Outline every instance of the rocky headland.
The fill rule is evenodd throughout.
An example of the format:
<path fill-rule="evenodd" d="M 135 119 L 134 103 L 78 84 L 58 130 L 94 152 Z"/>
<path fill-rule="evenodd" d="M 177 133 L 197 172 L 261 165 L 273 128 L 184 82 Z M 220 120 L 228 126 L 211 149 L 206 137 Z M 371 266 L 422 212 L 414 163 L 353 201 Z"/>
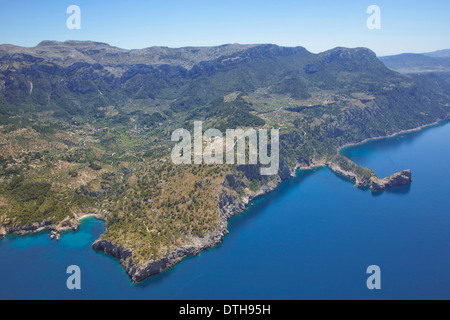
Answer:
<path fill-rule="evenodd" d="M 399 172 L 389 176 L 383 179 L 381 179 L 377 177 L 372 177 L 371 180 L 370 189 L 374 191 L 382 191 L 387 188 L 389 188 L 406 185 L 411 184 L 412 180 L 411 170 L 407 169 L 409 170 L 403 170 Z"/>
<path fill-rule="evenodd" d="M 262 179 L 259 191 L 249 191 L 243 196 L 238 196 L 229 190 L 245 187 L 244 176 L 249 180 L 258 176 L 259 168 L 254 165 L 242 165 L 237 168 L 242 174 L 229 175 L 225 178 L 224 186 L 229 187 L 222 190 L 219 197 L 219 213 L 220 221 L 217 230 L 203 237 L 192 237 L 182 246 L 176 248 L 169 252 L 162 258 L 150 261 L 134 261 L 132 251 L 108 240 L 100 239 L 94 242 L 92 246 L 94 250 L 102 251 L 120 260 L 121 265 L 129 276 L 132 282 L 140 282 L 153 275 L 157 274 L 178 264 L 184 257 L 198 255 L 202 251 L 210 248 L 222 242 L 224 237 L 228 232 L 227 228 L 229 219 L 235 215 L 241 213 L 247 209 L 250 202 L 274 190 L 282 181 L 296 176 L 297 170 L 310 170 L 319 167 L 327 166 L 333 171 L 354 181 L 356 187 L 370 186 L 373 191 L 380 191 L 384 189 L 407 184 L 411 182 L 411 170 L 405 170 L 382 179 L 378 178 L 375 174 L 369 177 L 362 177 L 356 172 L 343 169 L 337 163 L 329 162 L 324 159 L 318 159 L 306 164 L 300 163 L 290 166 L 285 163 L 281 164 L 279 172 L 275 179 L 269 180 Z"/>

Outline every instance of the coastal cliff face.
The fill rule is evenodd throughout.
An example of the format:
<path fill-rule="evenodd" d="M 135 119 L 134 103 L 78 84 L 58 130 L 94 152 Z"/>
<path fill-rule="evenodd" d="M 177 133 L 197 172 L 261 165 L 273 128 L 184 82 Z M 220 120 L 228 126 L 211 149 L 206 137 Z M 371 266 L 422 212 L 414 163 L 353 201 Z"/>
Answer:
<path fill-rule="evenodd" d="M 354 181 L 356 187 L 362 187 L 370 185 L 372 177 L 374 177 L 374 175 L 370 176 L 363 176 L 351 170 L 345 169 L 340 166 L 336 163 L 332 162 L 333 163 L 327 163 L 327 166 L 334 172 L 349 179 Z"/>
<path fill-rule="evenodd" d="M 202 251 L 212 247 L 220 243 L 228 232 L 226 228 L 228 218 L 238 212 L 245 210 L 245 206 L 243 202 L 239 202 L 235 196 L 228 196 L 223 194 L 221 197 L 222 210 L 220 212 L 220 218 L 221 218 L 217 232 L 211 233 L 203 237 L 193 237 L 184 245 L 176 248 L 168 252 L 163 258 L 145 262 L 133 260 L 133 252 L 108 240 L 100 239 L 94 242 L 92 246 L 94 250 L 102 251 L 120 260 L 120 264 L 125 270 L 132 282 L 136 283 L 142 281 L 151 276 L 159 273 L 174 266 L 187 256 L 191 256 L 198 255 Z"/>
<path fill-rule="evenodd" d="M 151 276 L 171 268 L 180 262 L 184 257 L 198 255 L 202 251 L 212 247 L 220 243 L 227 232 L 226 227 L 222 225 L 219 232 L 200 238 L 193 238 L 190 243 L 176 248 L 168 253 L 163 258 L 145 262 L 133 261 L 133 253 L 129 250 L 113 243 L 107 240 L 97 240 L 92 246 L 94 250 L 102 251 L 120 260 L 121 265 L 134 283 L 140 282 Z"/>
<path fill-rule="evenodd" d="M 7 226 L 0 226 L 0 238 L 4 237 L 7 235 L 12 234 L 25 235 L 39 233 L 47 230 L 51 232 L 52 240 L 55 236 L 59 236 L 60 233 L 71 230 L 74 231 L 78 229 L 80 225 L 80 221 L 82 217 L 75 216 L 71 217 L 67 216 L 66 219 L 56 223 L 53 221 L 48 220 L 44 220 L 39 222 L 30 223 L 25 225 L 16 224 L 12 224 Z M 105 221 L 105 217 L 101 214 L 88 214 L 85 216 L 93 216 L 95 219 Z"/>
<path fill-rule="evenodd" d="M 381 191 L 387 188 L 391 188 L 393 187 L 407 185 L 411 183 L 412 181 L 412 177 L 411 170 L 407 169 L 409 170 L 404 170 L 402 171 L 389 176 L 383 179 L 379 179 L 378 177 L 372 177 L 371 180 L 370 189 L 374 191 Z"/>
<path fill-rule="evenodd" d="M 386 189 L 410 184 L 412 181 L 412 175 L 411 170 L 407 169 L 396 173 L 382 179 L 381 179 L 374 174 L 369 176 L 362 176 L 355 172 L 351 171 L 347 171 L 343 169 L 333 162 L 327 165 L 331 170 L 337 173 L 354 181 L 356 187 L 363 187 L 370 186 L 371 191 L 382 191 Z"/>

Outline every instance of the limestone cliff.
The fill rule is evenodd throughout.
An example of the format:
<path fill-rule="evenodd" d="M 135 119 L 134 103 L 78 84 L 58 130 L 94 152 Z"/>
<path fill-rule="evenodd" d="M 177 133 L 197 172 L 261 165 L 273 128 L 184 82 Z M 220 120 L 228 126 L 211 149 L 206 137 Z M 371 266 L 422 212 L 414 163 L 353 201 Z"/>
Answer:
<path fill-rule="evenodd" d="M 389 176 L 383 179 L 381 179 L 377 177 L 372 177 L 370 181 L 370 189 L 374 191 L 381 191 L 387 188 L 406 185 L 410 184 L 412 181 L 412 177 L 411 170 L 404 170 Z"/>

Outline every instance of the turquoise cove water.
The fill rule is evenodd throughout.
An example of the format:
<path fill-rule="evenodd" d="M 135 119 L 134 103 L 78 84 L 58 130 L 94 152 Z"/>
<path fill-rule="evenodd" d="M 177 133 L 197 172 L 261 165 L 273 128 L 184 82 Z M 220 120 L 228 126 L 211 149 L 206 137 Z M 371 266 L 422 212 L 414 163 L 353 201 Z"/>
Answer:
<path fill-rule="evenodd" d="M 409 186 L 396 188 L 380 193 L 354 187 L 352 183 L 338 176 L 326 168 L 300 172 L 298 177 L 283 182 L 277 190 L 259 199 L 245 212 L 231 219 L 229 225 L 230 233 L 219 246 L 203 252 L 200 256 L 187 258 L 175 267 L 138 284 L 132 284 L 117 260 L 92 250 L 91 245 L 103 231 L 104 223 L 91 218 L 84 219 L 78 231 L 63 234 L 60 241 L 51 240 L 48 233 L 22 237 L 9 236 L 0 241 L 0 299 L 282 299 L 450 299 L 450 201 L 448 184 L 450 180 L 450 124 L 448 123 L 391 138 L 376 140 L 361 146 L 346 149 L 342 152 L 359 164 L 373 169 L 381 178 L 403 169 L 412 169 L 413 183 Z M 71 265 L 78 265 L 81 270 L 81 290 L 68 290 L 66 268 Z M 378 265 L 381 270 L 381 290 L 368 290 L 366 268 L 371 265 Z"/>

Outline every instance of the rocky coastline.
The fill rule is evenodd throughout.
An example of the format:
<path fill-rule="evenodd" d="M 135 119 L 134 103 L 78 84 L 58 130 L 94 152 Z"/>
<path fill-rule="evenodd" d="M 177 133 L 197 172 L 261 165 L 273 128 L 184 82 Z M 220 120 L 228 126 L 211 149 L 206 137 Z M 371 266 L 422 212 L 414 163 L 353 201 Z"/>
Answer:
<path fill-rule="evenodd" d="M 251 192 L 240 198 L 235 195 L 222 191 L 220 195 L 219 208 L 219 213 L 220 221 L 217 231 L 209 234 L 203 237 L 197 237 L 189 239 L 188 244 L 178 247 L 167 254 L 162 258 L 152 261 L 135 263 L 133 260 L 131 251 L 108 240 L 98 239 L 92 246 L 94 250 L 101 251 L 114 257 L 120 260 L 121 265 L 134 283 L 140 282 L 151 276 L 171 268 L 180 262 L 184 257 L 197 255 L 201 252 L 215 246 L 223 241 L 224 236 L 228 233 L 227 226 L 230 218 L 246 210 L 250 202 L 276 189 L 282 181 L 296 176 L 297 170 L 311 170 L 320 167 L 327 166 L 334 172 L 350 179 L 354 181 L 356 187 L 360 187 L 369 186 L 372 191 L 383 191 L 384 189 L 408 184 L 412 182 L 411 175 L 411 170 L 404 170 L 383 179 L 378 178 L 375 174 L 369 177 L 361 177 L 357 173 L 343 169 L 337 163 L 323 159 L 313 159 L 310 163 L 306 164 L 302 163 L 297 163 L 291 167 L 282 163 L 275 182 L 270 185 L 266 183 L 262 184 L 260 189 L 255 192 Z M 358 145 L 371 140 L 391 137 L 403 133 L 415 131 L 439 123 L 439 121 L 432 124 L 409 130 L 404 130 L 393 135 L 368 139 L 361 143 L 343 145 L 339 150 L 349 146 Z"/>
<path fill-rule="evenodd" d="M 23 236 L 28 235 L 35 234 L 49 230 L 51 239 L 59 240 L 61 233 L 68 231 L 74 231 L 78 229 L 80 225 L 80 221 L 85 217 L 92 216 L 99 220 L 105 221 L 105 219 L 102 215 L 98 214 L 85 214 L 87 215 L 80 216 L 68 217 L 62 221 L 57 223 L 47 220 L 32 223 L 25 225 L 20 225 L 4 226 L 0 226 L 0 239 L 10 234 L 15 234 Z"/>
<path fill-rule="evenodd" d="M 39 233 L 48 230 L 50 231 L 52 235 L 60 234 L 62 232 L 70 230 L 76 230 L 79 226 L 79 222 L 75 219 L 66 219 L 57 224 L 47 220 L 32 223 L 25 225 L 20 225 L 4 226 L 0 227 L 0 238 L 1 238 L 9 234 L 26 235 Z"/>
<path fill-rule="evenodd" d="M 383 179 L 379 179 L 378 177 L 372 177 L 371 180 L 370 189 L 373 191 L 382 191 L 388 188 L 390 188 L 398 186 L 402 186 L 410 184 L 412 181 L 412 177 L 411 170 L 407 169 L 394 174 Z"/>

